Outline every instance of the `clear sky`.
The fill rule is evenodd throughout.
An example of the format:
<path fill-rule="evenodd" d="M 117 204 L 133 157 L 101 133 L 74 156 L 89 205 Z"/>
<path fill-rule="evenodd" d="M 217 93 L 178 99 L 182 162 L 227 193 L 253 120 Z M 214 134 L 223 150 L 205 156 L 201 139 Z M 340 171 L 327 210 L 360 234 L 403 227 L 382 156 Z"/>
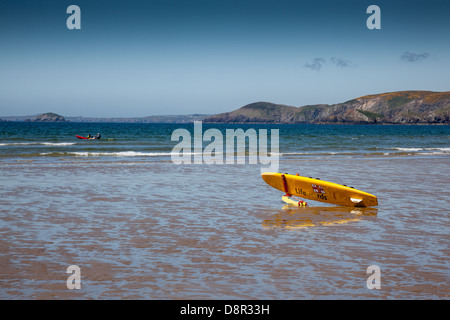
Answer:
<path fill-rule="evenodd" d="M 264 101 L 296 106 L 324 103 L 340 103 L 363 95 L 403 90 L 450 91 L 450 0 L 412 1 L 320 0 L 314 1 L 286 0 L 161 0 L 157 1 L 71 0 L 46 1 L 0 0 L 0 116 L 37 114 L 44 112 L 53 112 L 66 116 L 127 117 L 169 114 L 216 113 L 231 111 L 251 102 Z M 66 25 L 68 5 L 77 4 L 81 10 L 81 30 L 69 30 Z M 371 15 L 365 11 L 373 3 L 381 8 L 381 29 L 368 29 L 365 22 Z"/>

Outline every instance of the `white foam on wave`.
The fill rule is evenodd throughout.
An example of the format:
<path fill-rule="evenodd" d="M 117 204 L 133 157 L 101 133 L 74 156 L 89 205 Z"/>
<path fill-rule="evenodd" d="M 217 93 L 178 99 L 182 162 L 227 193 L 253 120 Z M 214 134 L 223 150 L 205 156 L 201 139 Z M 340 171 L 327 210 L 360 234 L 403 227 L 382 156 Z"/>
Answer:
<path fill-rule="evenodd" d="M 405 152 L 415 152 L 425 150 L 422 148 L 393 148 L 391 149 Z"/>
<path fill-rule="evenodd" d="M 126 151 L 123 151 L 119 152 L 70 152 L 66 153 L 66 154 L 78 156 L 111 156 L 126 157 L 147 156 L 170 156 L 171 154 L 172 153 L 152 152 L 146 152 Z"/>
<path fill-rule="evenodd" d="M 52 152 L 40 153 L 40 155 L 62 155 L 71 156 L 88 157 L 92 156 L 93 157 L 105 156 L 116 157 L 150 157 L 167 156 L 171 156 L 172 154 L 176 155 L 179 153 L 163 152 L 147 152 L 125 151 L 118 152 Z M 185 155 L 194 155 L 197 153 L 185 153 Z"/>
<path fill-rule="evenodd" d="M 67 146 L 74 145 L 77 143 L 62 142 L 60 143 L 40 143 L 40 144 L 48 146 Z"/>
<path fill-rule="evenodd" d="M 0 143 L 0 146 L 19 146 L 36 145 L 55 146 L 67 146 L 74 145 L 77 143 L 73 142 L 62 142 L 58 143 L 46 142 L 24 142 L 22 143 Z"/>
<path fill-rule="evenodd" d="M 427 151 L 431 151 L 445 153 L 450 153 L 450 148 L 393 148 L 391 149 L 405 152 L 412 152 Z"/>

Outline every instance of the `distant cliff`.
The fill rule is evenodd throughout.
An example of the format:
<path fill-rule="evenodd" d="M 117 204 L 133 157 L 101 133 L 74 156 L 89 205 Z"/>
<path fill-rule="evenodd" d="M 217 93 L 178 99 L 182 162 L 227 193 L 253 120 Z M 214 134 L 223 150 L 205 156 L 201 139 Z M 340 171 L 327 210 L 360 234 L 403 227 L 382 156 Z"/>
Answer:
<path fill-rule="evenodd" d="M 322 104 L 297 107 L 264 102 L 258 102 L 247 105 L 234 111 L 215 115 L 205 118 L 203 122 L 234 123 L 296 123 L 331 124 L 416 124 L 450 124 L 450 92 L 412 91 L 395 92 L 363 96 L 346 102 L 332 105 Z"/>
<path fill-rule="evenodd" d="M 30 121 L 37 122 L 66 122 L 66 120 L 63 116 L 50 112 L 48 113 L 44 113 L 37 116 L 33 119 L 30 119 Z"/>
<path fill-rule="evenodd" d="M 126 117 L 120 118 L 105 118 L 83 117 L 82 116 L 76 117 L 69 117 L 71 116 L 64 117 L 54 113 L 43 113 L 43 114 L 28 116 L 10 116 L 2 117 L 0 121 L 29 122 L 71 122 L 114 123 L 190 123 L 196 121 L 201 121 L 205 118 L 211 116 L 211 114 L 200 114 L 178 115 L 165 115 L 141 117 L 127 118 Z"/>

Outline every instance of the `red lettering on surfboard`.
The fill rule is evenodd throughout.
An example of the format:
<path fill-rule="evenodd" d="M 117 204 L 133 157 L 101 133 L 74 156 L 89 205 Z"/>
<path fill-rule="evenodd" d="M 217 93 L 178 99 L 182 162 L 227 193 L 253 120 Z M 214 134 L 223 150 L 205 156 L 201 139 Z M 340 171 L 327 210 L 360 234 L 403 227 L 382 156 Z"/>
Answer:
<path fill-rule="evenodd" d="M 325 194 L 325 192 L 322 187 L 314 184 L 312 184 L 313 191 L 316 193 L 320 193 Z"/>

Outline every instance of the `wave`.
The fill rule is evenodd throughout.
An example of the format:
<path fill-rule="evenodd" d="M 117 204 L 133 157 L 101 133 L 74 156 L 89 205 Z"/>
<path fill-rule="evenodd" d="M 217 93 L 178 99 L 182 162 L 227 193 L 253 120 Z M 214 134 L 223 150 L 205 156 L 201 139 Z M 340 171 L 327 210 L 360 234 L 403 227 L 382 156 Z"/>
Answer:
<path fill-rule="evenodd" d="M 120 151 L 118 152 L 51 152 L 41 153 L 38 155 L 45 156 L 67 156 L 90 157 L 99 157 L 103 156 L 118 157 L 154 157 L 167 156 L 178 155 L 178 153 L 166 152 L 147 152 L 125 151 Z M 200 154 L 202 153 L 184 153 L 184 155 L 191 155 Z"/>
<path fill-rule="evenodd" d="M 77 144 L 74 142 L 62 142 L 58 143 L 46 142 L 24 142 L 22 143 L 0 143 L 0 146 L 22 146 L 35 145 L 54 146 L 69 146 Z"/>
<path fill-rule="evenodd" d="M 372 156 L 389 156 L 389 157 L 402 155 L 403 156 L 413 156 L 418 155 L 425 156 L 442 155 L 446 155 L 450 154 L 450 148 L 446 147 L 441 148 L 435 147 L 426 148 L 422 147 L 412 148 L 414 147 L 406 148 L 380 148 L 376 147 L 372 149 L 360 150 L 332 151 L 322 151 L 300 152 L 286 152 L 280 153 L 277 155 L 286 157 L 307 156 L 352 156 L 350 157 L 357 156 L 369 157 Z"/>
<path fill-rule="evenodd" d="M 169 156 L 173 154 L 169 152 L 146 152 L 126 151 L 122 151 L 120 152 L 54 152 L 40 153 L 40 155 L 47 156 L 62 156 L 60 155 L 69 156 L 73 156 L 86 157 L 93 156 L 91 157 L 105 156 L 128 157 L 132 157 L 145 156 L 150 157 L 165 156 Z"/>
<path fill-rule="evenodd" d="M 382 150 L 368 152 L 363 150 L 359 151 L 322 151 L 300 152 L 269 152 L 264 156 L 275 157 L 289 158 L 306 157 L 380 157 L 405 156 L 421 156 L 450 155 L 450 148 L 387 148 Z M 117 151 L 102 151 L 98 150 L 80 151 L 58 151 L 46 150 L 49 152 L 44 152 L 29 154 L 19 154 L 15 155 L 7 154 L 1 154 L 0 157 L 9 157 L 13 156 L 24 157 L 42 156 L 49 157 L 124 157 L 172 157 L 201 155 L 205 156 L 210 154 L 204 154 L 201 152 L 186 152 L 182 153 L 170 151 L 135 151 L 131 150 Z M 217 152 L 211 156 L 216 156 L 228 157 L 228 153 Z M 245 157 L 249 157 L 252 155 L 246 152 Z M 233 156 L 242 157 L 238 154 L 233 154 Z M 261 155 L 255 154 L 259 157 Z"/>
<path fill-rule="evenodd" d="M 424 148 L 418 147 L 416 148 L 390 148 L 390 150 L 397 150 L 403 152 L 412 152 L 427 151 L 431 151 L 434 153 L 450 153 L 450 148 L 446 147 L 447 148 L 435 148 L 437 147 L 431 148 Z"/>
<path fill-rule="evenodd" d="M 322 151 L 318 151 L 314 152 L 286 152 L 275 154 L 277 153 L 273 153 L 273 155 L 288 156 L 315 156 L 319 156 L 338 155 L 357 155 L 364 154 L 361 152 L 344 152 L 330 151 L 326 151 L 320 152 Z"/>

